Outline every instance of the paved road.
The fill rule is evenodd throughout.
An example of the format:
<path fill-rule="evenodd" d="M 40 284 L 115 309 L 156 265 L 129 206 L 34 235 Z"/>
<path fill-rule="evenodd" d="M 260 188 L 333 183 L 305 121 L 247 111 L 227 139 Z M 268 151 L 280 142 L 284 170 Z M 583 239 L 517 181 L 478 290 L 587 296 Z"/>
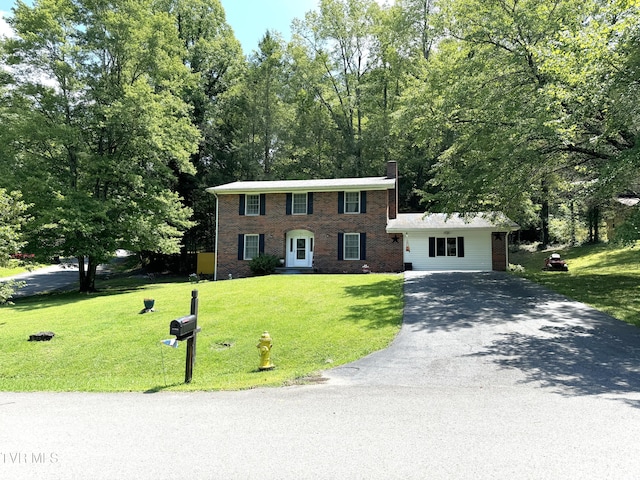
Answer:
<path fill-rule="evenodd" d="M 0 281 L 12 279 L 26 282 L 25 286 L 16 291 L 14 298 L 25 297 L 35 295 L 77 289 L 78 287 L 78 267 L 77 262 L 65 262 L 61 264 L 48 266 L 43 268 L 6 278 L 0 279 Z"/>
<path fill-rule="evenodd" d="M 26 297 L 35 295 L 73 290 L 77 290 L 79 285 L 78 260 L 75 258 L 67 258 L 62 260 L 60 264 L 51 265 L 32 271 L 0 279 L 0 281 L 13 279 L 23 281 L 27 284 L 14 293 L 14 298 Z M 130 253 L 124 250 L 117 250 L 114 258 L 111 262 L 116 262 L 126 258 Z M 109 271 L 109 265 L 102 264 L 98 266 L 97 272 L 101 274 Z"/>
<path fill-rule="evenodd" d="M 406 282 L 405 324 L 392 347 L 354 363 L 326 372 L 326 384 L 234 392 L 93 394 L 0 393 L 0 478 L 204 479 L 634 479 L 640 475 L 637 439 L 640 428 L 640 331 L 521 280 L 501 274 L 456 274 L 408 275 Z"/>

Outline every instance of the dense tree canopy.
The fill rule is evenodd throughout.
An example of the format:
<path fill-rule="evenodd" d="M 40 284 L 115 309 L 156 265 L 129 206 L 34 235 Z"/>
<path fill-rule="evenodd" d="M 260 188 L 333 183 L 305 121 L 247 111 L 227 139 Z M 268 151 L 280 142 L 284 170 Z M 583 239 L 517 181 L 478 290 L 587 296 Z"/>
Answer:
<path fill-rule="evenodd" d="M 11 87 L 5 90 L 4 100 L 12 149 L 12 175 L 2 180 L 21 190 L 34 208 L 30 247 L 33 251 L 79 257 L 81 290 L 93 290 L 97 265 L 110 257 L 117 248 L 174 252 L 179 248 L 182 230 L 190 225 L 190 210 L 184 207 L 174 189 L 176 171 L 194 171 L 189 158 L 197 145 L 198 133 L 189 120 L 187 106 L 178 95 L 193 82 L 180 60 L 181 47 L 170 16 L 153 10 L 150 1 L 42 0 L 31 7 L 19 2 L 10 23 L 17 36 L 4 42 L 3 64 L 10 65 Z"/>
<path fill-rule="evenodd" d="M 213 207 L 204 187 L 239 179 L 303 178 L 381 174 L 385 161 L 397 160 L 401 173 L 401 209 L 449 212 L 502 210 L 524 226 L 538 226 L 546 244 L 554 218 L 566 218 L 563 240 L 575 239 L 577 221 L 589 226 L 590 239 L 597 239 L 601 217 L 616 194 L 637 192 L 640 181 L 640 6 L 633 0 L 403 0 L 384 6 L 373 0 L 321 0 L 316 10 L 293 22 L 291 41 L 268 29 L 256 49 L 245 57 L 218 0 L 36 0 L 31 8 L 18 1 L 10 22 L 17 36 L 3 41 L 0 75 L 0 174 L 0 187 L 21 192 L 34 220 L 26 231 L 32 250 L 47 254 L 73 255 L 90 263 L 82 289 L 92 290 L 95 267 L 118 247 L 160 253 L 213 248 Z"/>

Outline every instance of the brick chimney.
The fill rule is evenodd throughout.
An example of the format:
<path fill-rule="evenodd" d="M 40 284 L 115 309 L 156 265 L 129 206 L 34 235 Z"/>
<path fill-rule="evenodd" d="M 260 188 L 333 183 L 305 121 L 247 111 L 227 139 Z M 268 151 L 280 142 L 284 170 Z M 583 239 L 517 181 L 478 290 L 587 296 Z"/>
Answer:
<path fill-rule="evenodd" d="M 395 179 L 395 188 L 388 190 L 388 219 L 394 219 L 397 217 L 398 207 L 398 173 L 397 162 L 393 161 L 389 161 L 387 164 L 387 179 Z"/>

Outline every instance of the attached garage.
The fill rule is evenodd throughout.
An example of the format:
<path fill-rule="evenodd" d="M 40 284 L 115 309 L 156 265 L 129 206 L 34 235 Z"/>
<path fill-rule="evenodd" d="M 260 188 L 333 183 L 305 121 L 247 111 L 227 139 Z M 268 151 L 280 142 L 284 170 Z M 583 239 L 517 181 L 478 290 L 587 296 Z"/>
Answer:
<path fill-rule="evenodd" d="M 471 215 L 451 214 L 398 214 L 396 219 L 389 220 L 386 231 L 391 234 L 402 234 L 405 266 L 414 270 L 429 271 L 458 270 L 479 271 L 506 270 L 508 263 L 508 233 L 520 227 L 503 215 L 487 213 Z"/>

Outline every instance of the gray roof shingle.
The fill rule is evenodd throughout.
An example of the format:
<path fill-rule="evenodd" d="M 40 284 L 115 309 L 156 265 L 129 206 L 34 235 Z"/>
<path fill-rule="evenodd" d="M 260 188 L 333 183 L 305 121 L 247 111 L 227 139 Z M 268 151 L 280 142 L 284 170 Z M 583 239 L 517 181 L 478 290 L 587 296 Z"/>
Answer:
<path fill-rule="evenodd" d="M 408 231 L 435 229 L 446 229 L 450 230 L 463 229 L 494 229 L 502 231 L 510 231 L 519 229 L 519 226 L 503 214 L 488 212 L 486 213 L 464 214 L 456 213 L 451 214 L 437 213 L 426 214 L 421 213 L 398 214 L 397 218 L 389 220 L 387 226 L 387 232 L 392 233 L 400 233 Z"/>

